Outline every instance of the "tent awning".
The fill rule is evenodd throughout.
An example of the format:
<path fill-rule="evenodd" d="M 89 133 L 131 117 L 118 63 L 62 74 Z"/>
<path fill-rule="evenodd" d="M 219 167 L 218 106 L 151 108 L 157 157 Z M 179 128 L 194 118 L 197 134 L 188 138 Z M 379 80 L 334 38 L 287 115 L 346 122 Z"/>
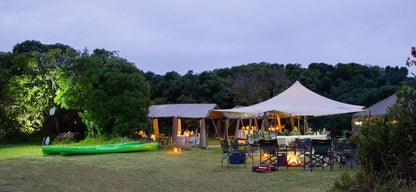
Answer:
<path fill-rule="evenodd" d="M 331 115 L 363 111 L 364 106 L 353 105 L 340 102 L 324 97 L 310 90 L 305 87 L 297 80 L 293 85 L 283 92 L 276 96 L 270 99 L 260 103 L 250 106 L 230 109 L 226 109 L 216 110 L 215 111 L 227 113 L 244 114 L 248 115 L 253 114 L 261 114 L 266 112 L 273 113 L 277 113 L 282 115 L 299 116 L 316 116 Z"/>
<path fill-rule="evenodd" d="M 148 117 L 151 118 L 174 118 L 172 117 L 181 118 L 197 119 L 206 118 L 216 118 L 216 116 L 220 115 L 222 115 L 217 112 L 212 111 L 218 108 L 216 104 L 165 104 L 163 105 L 153 105 L 149 107 L 149 112 Z"/>

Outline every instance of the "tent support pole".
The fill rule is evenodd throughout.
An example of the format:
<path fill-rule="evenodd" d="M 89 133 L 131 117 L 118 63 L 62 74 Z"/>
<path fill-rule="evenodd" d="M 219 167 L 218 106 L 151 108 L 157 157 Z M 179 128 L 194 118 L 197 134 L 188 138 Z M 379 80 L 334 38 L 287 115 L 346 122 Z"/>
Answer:
<path fill-rule="evenodd" d="M 156 118 L 154 119 L 152 119 L 153 126 L 154 130 L 155 139 L 158 139 L 159 137 L 159 132 L 158 119 Z"/>
<path fill-rule="evenodd" d="M 240 120 L 239 122 L 240 118 L 237 118 L 236 121 L 236 127 L 234 136 L 236 136 L 233 138 L 237 139 L 237 134 L 239 130 L 240 124 Z"/>
<path fill-rule="evenodd" d="M 292 116 L 290 116 L 290 121 L 292 129 L 292 131 L 295 126 L 294 119 L 294 117 Z"/>
<path fill-rule="evenodd" d="M 282 129 L 281 120 L 279 115 L 277 115 L 276 120 L 277 118 L 278 126 L 278 127 L 280 131 L 284 131 Z"/>
<path fill-rule="evenodd" d="M 250 134 L 252 129 L 252 117 L 250 117 L 249 121 L 249 125 L 248 134 Z"/>
<path fill-rule="evenodd" d="M 304 131 L 305 135 L 307 132 L 308 126 L 309 128 L 308 123 L 307 118 L 308 117 L 304 116 Z"/>
<path fill-rule="evenodd" d="M 172 139 L 173 143 L 176 143 L 177 142 L 178 128 L 178 118 L 176 117 L 175 116 L 172 120 Z"/>
<path fill-rule="evenodd" d="M 201 119 L 200 120 L 200 142 L 199 144 L 201 148 L 205 148 L 207 147 L 206 142 L 207 142 L 206 133 L 205 119 L 203 118 Z"/>
<path fill-rule="evenodd" d="M 228 139 L 228 135 L 229 123 L 229 118 L 227 118 L 225 122 L 225 132 L 224 136 L 225 138 L 223 139 Z"/>
<path fill-rule="evenodd" d="M 215 130 L 215 136 L 217 137 L 218 136 L 219 138 L 219 134 L 218 129 L 216 124 L 215 126 L 215 122 L 213 118 L 211 118 L 211 120 Z"/>
<path fill-rule="evenodd" d="M 246 138 L 245 129 L 245 126 L 242 118 L 240 118 L 241 123 L 241 127 L 244 128 L 243 130 L 242 128 L 243 132 L 243 138 Z"/>
<path fill-rule="evenodd" d="M 300 116 L 298 116 L 298 135 L 300 135 Z"/>

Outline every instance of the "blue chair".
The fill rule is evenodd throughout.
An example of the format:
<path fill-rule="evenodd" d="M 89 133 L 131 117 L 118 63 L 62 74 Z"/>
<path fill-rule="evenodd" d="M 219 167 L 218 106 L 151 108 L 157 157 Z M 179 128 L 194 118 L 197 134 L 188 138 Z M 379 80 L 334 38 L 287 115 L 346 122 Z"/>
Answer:
<path fill-rule="evenodd" d="M 223 161 L 226 160 L 227 162 L 227 168 L 229 168 L 229 165 L 242 164 L 244 164 L 244 168 L 246 165 L 246 155 L 244 150 L 230 150 L 230 146 L 227 140 L 220 140 L 220 142 L 222 149 L 222 154 L 221 165 L 223 168 Z"/>

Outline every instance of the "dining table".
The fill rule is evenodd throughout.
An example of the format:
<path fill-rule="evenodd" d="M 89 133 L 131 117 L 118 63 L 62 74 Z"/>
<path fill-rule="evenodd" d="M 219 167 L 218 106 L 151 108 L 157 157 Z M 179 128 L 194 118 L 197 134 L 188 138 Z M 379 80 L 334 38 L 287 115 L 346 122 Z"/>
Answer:
<path fill-rule="evenodd" d="M 294 135 L 290 136 L 280 136 L 272 137 L 272 139 L 277 139 L 279 145 L 280 144 L 285 144 L 287 146 L 291 145 L 297 138 L 302 139 L 309 138 L 313 140 L 326 140 L 330 139 L 330 136 L 326 135 Z"/>

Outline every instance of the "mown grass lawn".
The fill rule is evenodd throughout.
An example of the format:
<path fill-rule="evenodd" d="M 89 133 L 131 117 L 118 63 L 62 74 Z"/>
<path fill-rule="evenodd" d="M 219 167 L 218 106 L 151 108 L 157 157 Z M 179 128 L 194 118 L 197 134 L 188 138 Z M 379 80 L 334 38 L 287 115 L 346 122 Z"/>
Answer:
<path fill-rule="evenodd" d="M 243 166 L 227 168 L 220 165 L 221 153 L 220 148 L 212 148 L 213 151 L 195 148 L 176 155 L 166 148 L 150 152 L 139 152 L 115 154 L 85 155 L 67 156 L 42 154 L 40 145 L 0 145 L 0 191 L 297 191 L 325 191 L 330 189 L 335 181 L 347 168 L 335 168 L 332 172 L 318 168 L 312 172 L 303 170 L 303 168 L 280 168 L 278 172 L 262 173 L 251 172 L 251 159 L 245 169 Z M 258 158 L 254 163 L 258 165 Z"/>

